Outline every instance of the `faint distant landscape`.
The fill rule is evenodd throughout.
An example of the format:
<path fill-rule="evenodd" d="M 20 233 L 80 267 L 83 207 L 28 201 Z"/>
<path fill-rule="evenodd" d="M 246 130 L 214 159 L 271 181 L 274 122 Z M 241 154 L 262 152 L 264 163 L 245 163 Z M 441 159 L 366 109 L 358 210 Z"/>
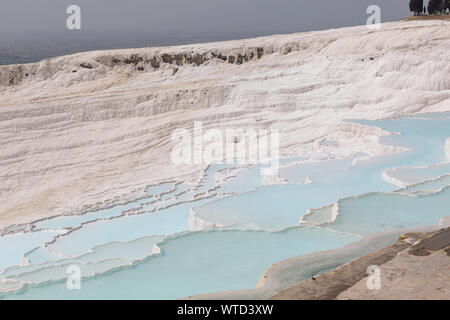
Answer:
<path fill-rule="evenodd" d="M 95 50 L 120 49 L 154 46 L 159 46 L 179 44 L 198 40 L 194 38 L 190 41 L 179 37 L 170 37 L 166 40 L 162 39 L 150 39 L 144 34 L 109 34 L 81 32 L 77 34 L 66 32 L 58 34 L 41 34 L 24 38 L 4 40 L 0 41 L 0 65 L 19 64 L 35 62 L 48 58 L 81 52 Z"/>
<path fill-rule="evenodd" d="M 42 60 L 49 57 L 63 55 L 78 51 L 78 50 L 82 48 L 77 48 L 77 46 L 73 46 L 69 45 L 65 46 L 61 46 L 56 44 L 49 44 L 48 46 L 40 47 L 27 46 L 19 47 L 14 47 L 6 45 L 0 47 L 0 65 L 21 64 L 34 62 Z"/>
<path fill-rule="evenodd" d="M 178 45 L 207 42 L 233 40 L 235 39 L 248 38 L 270 34 L 270 31 L 262 32 L 255 32 L 237 33 L 225 32 L 218 34 L 197 33 L 194 35 L 186 33 L 168 34 L 163 37 L 159 37 L 151 36 L 143 32 L 139 33 L 134 32 L 122 33 L 106 33 L 78 32 L 78 33 L 67 31 L 67 32 L 56 34 L 41 34 L 24 38 L 10 40 L 0 39 L 0 65 L 19 64 L 35 62 L 48 58 L 81 52 L 96 50 L 120 49 Z"/>
<path fill-rule="evenodd" d="M 296 2 L 281 0 L 276 4 L 268 0 L 250 0 L 244 3 L 235 0 L 231 0 L 227 3 L 206 5 L 199 0 L 188 3 L 172 0 L 159 4 L 156 12 L 151 3 L 133 0 L 128 5 L 102 0 L 92 3 L 86 0 L 79 0 L 83 15 L 82 30 L 67 30 L 65 26 L 67 1 L 61 1 L 50 7 L 41 7 L 38 2 L 27 2 L 23 0 L 16 0 L 6 4 L 2 3 L 0 13 L 0 65 L 30 63 L 52 57 L 94 50 L 120 49 L 177 45 L 232 40 L 256 37 L 361 25 L 365 24 L 368 16 L 366 10 L 369 4 L 378 4 L 382 11 L 381 22 L 396 21 L 410 15 L 406 0 L 395 2 L 384 0 L 362 0 L 355 2 L 351 0 L 344 0 L 338 5 L 330 0 L 318 0 L 311 3 L 304 0 Z M 174 15 L 172 10 L 175 6 L 184 15 Z M 256 4 L 258 8 L 258 15 L 254 15 Z M 308 11 L 302 9 L 307 5 L 311 7 Z M 324 6 L 329 10 L 323 11 Z"/>

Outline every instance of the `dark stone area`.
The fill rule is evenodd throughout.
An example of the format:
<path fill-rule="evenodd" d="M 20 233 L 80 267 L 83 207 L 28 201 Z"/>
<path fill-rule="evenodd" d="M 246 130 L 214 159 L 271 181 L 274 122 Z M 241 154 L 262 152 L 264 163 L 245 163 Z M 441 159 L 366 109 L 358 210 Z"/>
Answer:
<path fill-rule="evenodd" d="M 132 64 L 137 65 L 138 63 L 143 61 L 143 58 L 138 56 L 137 54 L 133 54 L 128 58 L 124 59 L 124 63 L 127 64 Z"/>
<path fill-rule="evenodd" d="M 81 62 L 80 67 L 88 69 L 92 69 L 93 68 L 92 64 L 88 63 L 82 63 Z"/>
<path fill-rule="evenodd" d="M 418 256 L 423 256 L 431 254 L 429 251 L 435 251 L 443 249 L 450 246 L 450 228 L 447 228 L 434 233 L 431 237 L 423 239 L 418 244 L 411 247 L 409 251 L 410 254 Z"/>

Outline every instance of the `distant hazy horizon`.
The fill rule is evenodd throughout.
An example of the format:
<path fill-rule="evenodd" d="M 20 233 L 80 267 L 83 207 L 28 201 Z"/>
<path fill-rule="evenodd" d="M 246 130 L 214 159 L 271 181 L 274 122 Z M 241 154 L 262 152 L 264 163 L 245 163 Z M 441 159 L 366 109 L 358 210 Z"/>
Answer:
<path fill-rule="evenodd" d="M 366 10 L 368 6 L 374 4 L 380 6 L 382 22 L 398 20 L 410 15 L 408 4 L 410 0 L 308 0 L 230 0 L 226 1 L 210 0 L 129 0 L 125 1 L 111 0 L 57 0 L 2 0 L 0 7 L 0 64 L 22 63 L 40 60 L 48 57 L 90 50 L 175 45 L 247 38 L 267 35 L 308 31 L 359 25 L 365 24 L 368 16 Z M 66 25 L 66 8 L 72 4 L 80 6 L 82 14 L 82 30 L 67 30 Z"/>

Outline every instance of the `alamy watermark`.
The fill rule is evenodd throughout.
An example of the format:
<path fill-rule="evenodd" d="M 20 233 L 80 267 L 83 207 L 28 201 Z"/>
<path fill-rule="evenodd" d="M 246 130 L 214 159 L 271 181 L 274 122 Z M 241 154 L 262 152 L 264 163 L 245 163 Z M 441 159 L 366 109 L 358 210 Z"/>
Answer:
<path fill-rule="evenodd" d="M 374 30 L 381 29 L 381 8 L 377 5 L 371 5 L 367 7 L 366 13 L 371 15 L 368 17 L 366 22 L 368 29 Z"/>
<path fill-rule="evenodd" d="M 203 130 L 203 123 L 197 120 L 194 124 L 193 135 L 188 129 L 177 129 L 173 132 L 171 137 L 173 146 L 171 154 L 172 163 L 179 165 L 204 164 L 232 164 L 236 163 L 242 165 L 266 164 L 270 166 L 261 169 L 261 175 L 266 176 L 274 176 L 278 174 L 279 164 L 279 151 L 280 137 L 279 130 L 274 128 L 266 129 L 245 129 L 229 128 L 224 130 L 216 129 Z"/>
<path fill-rule="evenodd" d="M 66 12 L 69 16 L 66 21 L 66 25 L 69 30 L 80 30 L 81 28 L 81 9 L 79 6 L 75 5 L 71 5 L 67 7 Z"/>
<path fill-rule="evenodd" d="M 381 289 L 381 270 L 379 266 L 374 265 L 367 267 L 367 272 L 368 276 L 367 281 L 367 288 L 370 290 L 377 290 Z"/>
<path fill-rule="evenodd" d="M 67 267 L 66 272 L 69 275 L 66 282 L 66 287 L 70 290 L 80 290 L 81 288 L 81 270 L 79 266 L 77 265 L 71 265 Z"/>

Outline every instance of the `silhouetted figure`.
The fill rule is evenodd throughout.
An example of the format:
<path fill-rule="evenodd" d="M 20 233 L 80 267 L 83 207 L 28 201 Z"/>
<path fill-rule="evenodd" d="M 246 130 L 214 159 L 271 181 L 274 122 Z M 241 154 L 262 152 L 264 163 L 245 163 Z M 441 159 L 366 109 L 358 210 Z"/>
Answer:
<path fill-rule="evenodd" d="M 410 0 L 409 7 L 411 12 L 414 12 L 414 15 L 417 16 L 421 15 L 421 14 L 423 11 L 423 7 L 424 5 L 423 0 Z"/>

